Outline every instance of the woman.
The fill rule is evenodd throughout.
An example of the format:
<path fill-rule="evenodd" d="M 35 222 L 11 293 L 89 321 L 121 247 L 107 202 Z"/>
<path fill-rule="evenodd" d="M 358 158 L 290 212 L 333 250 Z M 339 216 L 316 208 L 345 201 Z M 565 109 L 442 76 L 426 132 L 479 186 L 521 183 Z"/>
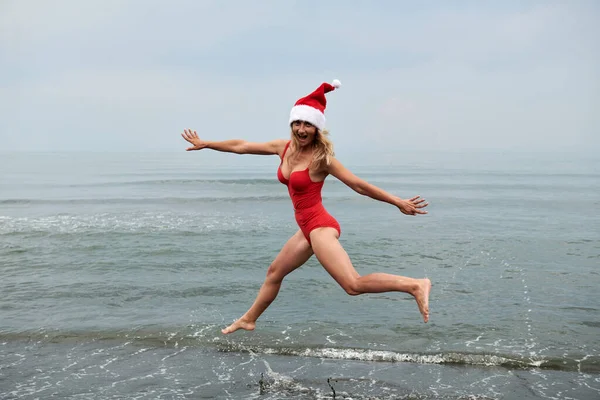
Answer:
<path fill-rule="evenodd" d="M 428 301 L 431 284 L 429 279 L 416 279 L 383 273 L 374 273 L 361 277 L 354 268 L 349 257 L 339 242 L 341 231 L 339 224 L 323 207 L 321 199 L 321 189 L 327 176 L 332 175 L 360 194 L 394 205 L 403 213 L 408 215 L 427 214 L 422 209 L 428 205 L 425 200 L 417 196 L 407 200 L 394 196 L 356 176 L 334 158 L 333 147 L 325 127 L 326 93 L 340 87 L 340 81 L 334 80 L 332 84 L 324 83 L 312 93 L 298 100 L 292 108 L 289 121 L 291 128 L 291 140 L 275 140 L 263 143 L 254 143 L 241 140 L 229 140 L 218 142 L 211 142 L 200 139 L 195 131 L 186 129 L 181 136 L 192 145 L 187 151 L 206 149 L 242 154 L 277 155 L 282 159 L 276 174 L 279 180 L 286 185 L 294 207 L 296 220 L 300 228 L 287 242 L 269 267 L 263 284 L 253 305 L 242 317 L 221 331 L 226 335 L 239 329 L 254 330 L 256 321 L 277 296 L 283 279 L 291 272 L 302 265 L 314 254 L 323 267 L 349 295 L 395 291 L 409 293 L 414 297 L 425 322 L 429 319 Z"/>

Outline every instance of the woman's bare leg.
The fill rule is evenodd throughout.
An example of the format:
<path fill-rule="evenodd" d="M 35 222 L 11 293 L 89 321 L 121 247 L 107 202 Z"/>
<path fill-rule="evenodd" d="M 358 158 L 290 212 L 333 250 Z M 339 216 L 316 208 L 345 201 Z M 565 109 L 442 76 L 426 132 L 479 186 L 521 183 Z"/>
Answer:
<path fill-rule="evenodd" d="M 319 228 L 312 231 L 310 235 L 313 250 L 316 257 L 326 270 L 349 295 L 357 295 L 365 293 L 377 293 L 395 291 L 405 292 L 414 296 L 425 323 L 429 321 L 429 296 L 431 285 L 430 279 L 417 279 L 384 273 L 376 273 L 360 276 L 353 266 L 349 257 L 338 240 L 338 232 L 332 228 Z"/>
<path fill-rule="evenodd" d="M 275 299 L 279 291 L 283 279 L 287 275 L 305 263 L 313 254 L 312 248 L 300 230 L 287 241 L 287 242 L 271 264 L 268 269 L 265 281 L 260 289 L 256 299 L 251 307 L 243 316 L 228 327 L 222 330 L 222 333 L 227 334 L 234 332 L 239 329 L 252 330 L 255 328 L 255 322 L 260 316 Z"/>

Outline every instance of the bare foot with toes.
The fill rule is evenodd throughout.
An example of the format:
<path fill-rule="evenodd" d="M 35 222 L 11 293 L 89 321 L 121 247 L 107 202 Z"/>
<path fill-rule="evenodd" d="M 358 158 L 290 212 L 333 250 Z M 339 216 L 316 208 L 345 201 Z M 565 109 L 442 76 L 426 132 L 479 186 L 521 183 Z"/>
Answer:
<path fill-rule="evenodd" d="M 222 333 L 225 334 L 229 334 L 234 332 L 240 329 L 251 331 L 255 329 L 255 323 L 253 322 L 245 321 L 241 319 L 239 319 L 225 329 L 222 329 Z"/>
<path fill-rule="evenodd" d="M 417 302 L 419 310 L 423 317 L 424 322 L 427 323 L 429 319 L 429 296 L 431 288 L 431 281 L 427 278 L 423 279 L 419 279 L 419 287 L 413 294 Z"/>

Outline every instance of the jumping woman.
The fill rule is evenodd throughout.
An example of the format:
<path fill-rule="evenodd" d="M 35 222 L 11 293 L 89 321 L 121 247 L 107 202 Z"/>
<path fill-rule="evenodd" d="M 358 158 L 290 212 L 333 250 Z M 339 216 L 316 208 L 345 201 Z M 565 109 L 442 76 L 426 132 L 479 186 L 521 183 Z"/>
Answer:
<path fill-rule="evenodd" d="M 339 224 L 323 206 L 321 192 L 326 176 L 332 175 L 358 193 L 395 206 L 405 215 L 427 214 L 423 209 L 429 204 L 419 195 L 406 200 L 393 195 L 356 176 L 334 157 L 333 146 L 325 126 L 326 93 L 340 87 L 340 81 L 334 80 L 331 84 L 323 83 L 312 93 L 298 100 L 291 109 L 289 122 L 291 130 L 290 140 L 280 139 L 262 143 L 255 143 L 237 139 L 216 142 L 199 139 L 196 131 L 185 129 L 181 136 L 192 145 L 187 151 L 208 149 L 239 154 L 278 155 L 281 159 L 277 174 L 278 180 L 287 187 L 294 208 L 295 216 L 299 229 L 286 243 L 268 268 L 265 280 L 253 304 L 245 314 L 231 325 L 222 330 L 225 335 L 241 329 L 254 331 L 256 321 L 277 296 L 283 279 L 290 273 L 302 265 L 314 254 L 322 266 L 349 295 L 398 291 L 413 295 L 425 323 L 429 320 L 429 296 L 431 285 L 429 278 L 417 279 L 384 273 L 374 273 L 362 276 L 356 271 L 348 255 L 338 240 L 342 231 Z"/>

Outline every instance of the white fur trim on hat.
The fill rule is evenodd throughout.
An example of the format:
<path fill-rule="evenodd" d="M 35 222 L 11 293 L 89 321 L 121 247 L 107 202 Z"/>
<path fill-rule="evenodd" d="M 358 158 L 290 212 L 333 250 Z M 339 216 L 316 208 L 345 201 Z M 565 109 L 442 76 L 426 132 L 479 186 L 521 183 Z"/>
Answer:
<path fill-rule="evenodd" d="M 324 114 L 315 108 L 305 105 L 298 105 L 291 108 L 289 123 L 296 121 L 303 121 L 308 122 L 315 126 L 317 129 L 322 130 L 325 128 L 326 119 Z"/>

